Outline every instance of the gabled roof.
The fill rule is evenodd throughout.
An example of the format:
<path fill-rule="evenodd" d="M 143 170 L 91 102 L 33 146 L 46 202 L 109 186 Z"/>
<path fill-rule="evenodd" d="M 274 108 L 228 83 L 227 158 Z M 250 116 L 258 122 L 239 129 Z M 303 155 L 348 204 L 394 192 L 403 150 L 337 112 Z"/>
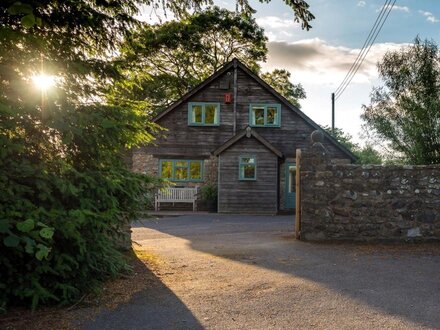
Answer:
<path fill-rule="evenodd" d="M 239 141 L 244 137 L 249 138 L 253 137 L 276 155 L 280 158 L 284 158 L 283 153 L 276 148 L 249 126 L 247 128 L 238 133 L 215 150 L 211 153 L 215 156 L 217 156 Z"/>
<path fill-rule="evenodd" d="M 349 157 L 354 162 L 357 158 L 354 154 L 323 129 L 284 97 L 242 63 L 238 59 L 234 58 L 233 60 L 227 63 L 220 69 L 214 73 L 204 81 L 181 97 L 181 98 L 168 107 L 165 111 L 161 113 L 153 119 L 154 123 L 190 99 L 194 95 L 204 88 L 210 83 L 232 68 L 237 67 L 241 69 L 275 97 L 281 101 L 287 108 L 294 112 L 311 126 L 317 130 L 321 131 L 327 139 Z"/>
<path fill-rule="evenodd" d="M 153 122 L 155 122 L 166 115 L 171 112 L 183 103 L 184 103 L 190 98 L 205 87 L 210 83 L 215 80 L 230 69 L 237 66 L 244 66 L 238 59 L 234 59 L 227 63 L 221 68 L 201 83 L 197 86 L 189 91 L 185 94 L 178 100 L 172 104 L 164 111 L 158 115 L 154 119 L 153 117 Z"/>

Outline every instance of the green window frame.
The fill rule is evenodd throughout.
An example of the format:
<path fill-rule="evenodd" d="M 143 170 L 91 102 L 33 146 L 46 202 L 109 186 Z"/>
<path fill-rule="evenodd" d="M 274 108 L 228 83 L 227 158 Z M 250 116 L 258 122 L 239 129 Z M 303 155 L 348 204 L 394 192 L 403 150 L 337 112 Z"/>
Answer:
<path fill-rule="evenodd" d="M 259 103 L 261 104 L 254 103 L 249 105 L 249 125 L 252 127 L 281 127 L 281 104 L 267 104 Z"/>
<path fill-rule="evenodd" d="M 159 167 L 159 176 L 164 179 L 171 181 L 182 182 L 203 182 L 204 160 L 197 160 L 175 159 L 161 159 Z"/>
<path fill-rule="evenodd" d="M 208 102 L 188 102 L 188 126 L 220 126 L 220 103 Z"/>
<path fill-rule="evenodd" d="M 241 155 L 239 158 L 239 180 L 249 181 L 253 181 L 257 180 L 257 159 L 255 155 Z"/>

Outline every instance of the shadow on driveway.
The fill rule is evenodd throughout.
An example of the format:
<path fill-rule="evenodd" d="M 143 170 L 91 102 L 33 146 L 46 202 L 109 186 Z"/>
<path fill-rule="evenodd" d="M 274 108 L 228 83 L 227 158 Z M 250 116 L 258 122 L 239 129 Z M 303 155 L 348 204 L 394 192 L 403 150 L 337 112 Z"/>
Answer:
<path fill-rule="evenodd" d="M 146 272 L 146 276 L 143 278 L 145 289 L 137 293 L 126 303 L 120 305 L 115 309 L 107 309 L 102 312 L 93 320 L 82 320 L 78 325 L 83 329 L 94 329 L 98 330 L 107 329 L 190 329 L 204 329 L 191 312 L 185 305 L 168 287 L 164 285 L 160 278 L 154 275 L 140 260 L 136 259 L 134 267 L 134 270 L 138 272 Z"/>
<path fill-rule="evenodd" d="M 235 261 L 273 270 L 322 284 L 336 292 L 391 315 L 406 319 L 419 325 L 440 329 L 440 248 L 439 244 L 419 245 L 400 245 L 316 244 L 293 240 L 293 216 L 242 216 L 210 214 L 208 215 L 196 215 L 150 220 L 143 220 L 133 226 L 135 232 L 139 231 L 134 240 L 142 238 L 146 240 L 155 239 L 155 233 L 159 232 L 188 240 L 192 249 Z M 138 323 L 154 320 L 156 313 L 166 313 L 174 303 L 182 314 L 188 313 L 173 297 L 171 301 L 166 296 L 167 288 L 159 287 L 157 292 L 165 301 L 165 311 L 158 305 L 157 310 L 148 312 L 136 308 L 136 302 L 130 311 L 135 318 L 144 313 Z M 151 299 L 145 295 L 138 299 Z M 189 318 L 187 322 L 195 322 Z"/>

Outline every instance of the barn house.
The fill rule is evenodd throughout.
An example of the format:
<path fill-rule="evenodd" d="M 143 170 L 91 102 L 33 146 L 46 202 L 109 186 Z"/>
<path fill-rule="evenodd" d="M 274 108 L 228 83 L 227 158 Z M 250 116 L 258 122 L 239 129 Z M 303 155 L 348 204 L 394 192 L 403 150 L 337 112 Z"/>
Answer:
<path fill-rule="evenodd" d="M 238 60 L 235 59 L 228 63 L 198 86 L 190 91 L 155 118 L 154 122 L 168 130 L 152 144 L 133 150 L 132 157 L 133 170 L 164 178 L 174 183 L 176 187 L 200 187 L 204 185 L 214 185 L 218 190 L 218 213 L 250 213 L 273 214 L 295 208 L 295 154 L 297 148 L 306 149 L 310 144 L 309 139 L 311 132 L 321 128 Z M 356 159 L 353 154 L 324 131 L 325 138 L 324 145 L 334 158 L 351 162 Z"/>

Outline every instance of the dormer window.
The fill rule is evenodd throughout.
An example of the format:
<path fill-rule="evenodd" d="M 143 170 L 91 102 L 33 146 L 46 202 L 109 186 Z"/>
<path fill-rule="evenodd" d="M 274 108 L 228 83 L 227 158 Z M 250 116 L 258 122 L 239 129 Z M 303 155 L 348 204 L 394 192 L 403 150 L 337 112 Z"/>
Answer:
<path fill-rule="evenodd" d="M 250 104 L 249 115 L 249 125 L 253 127 L 280 127 L 281 119 L 281 104 Z"/>
<path fill-rule="evenodd" d="M 220 122 L 220 103 L 204 102 L 190 102 L 188 105 L 188 126 L 219 126 Z"/>

